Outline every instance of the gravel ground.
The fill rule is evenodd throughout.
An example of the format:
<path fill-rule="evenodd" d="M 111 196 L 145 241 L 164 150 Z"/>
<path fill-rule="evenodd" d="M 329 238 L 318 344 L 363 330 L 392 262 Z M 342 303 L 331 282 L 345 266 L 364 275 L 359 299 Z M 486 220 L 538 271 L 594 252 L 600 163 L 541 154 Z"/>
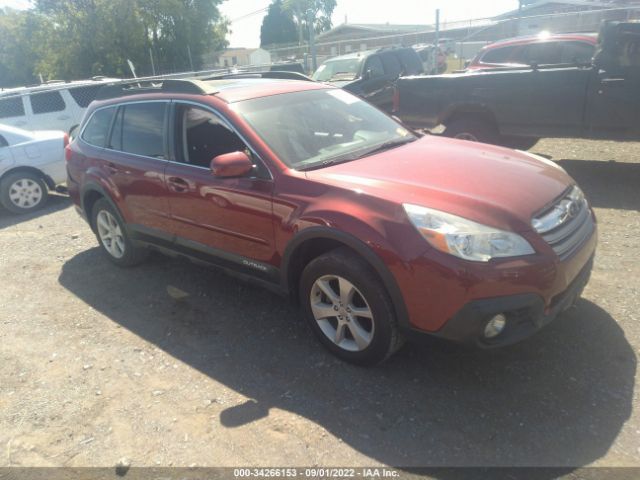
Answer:
<path fill-rule="evenodd" d="M 635 389 L 640 338 L 640 261 L 640 143 L 544 140 L 531 150 L 557 160 L 582 184 L 600 219 L 600 243 L 592 279 L 578 305 L 525 343 L 493 352 L 474 351 L 434 340 L 423 346 L 408 345 L 385 365 L 367 370 L 340 363 L 320 348 L 294 310 L 281 298 L 218 272 L 156 255 L 139 268 L 124 270 L 112 266 L 98 250 L 96 240 L 65 197 L 55 196 L 45 210 L 26 219 L 0 212 L 0 346 L 0 466 L 113 466 L 124 456 L 135 466 L 359 466 L 387 464 L 401 466 L 505 465 L 510 466 L 640 466 L 640 403 Z"/>

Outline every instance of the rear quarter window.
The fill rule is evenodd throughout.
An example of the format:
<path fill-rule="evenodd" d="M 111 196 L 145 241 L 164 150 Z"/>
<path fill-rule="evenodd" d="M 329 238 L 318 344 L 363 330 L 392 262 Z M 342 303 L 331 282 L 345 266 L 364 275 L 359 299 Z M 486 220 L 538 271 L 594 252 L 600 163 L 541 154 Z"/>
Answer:
<path fill-rule="evenodd" d="M 510 46 L 506 47 L 502 47 L 489 50 L 481 56 L 481 63 L 486 63 L 490 64 L 493 63 L 497 64 L 506 63 L 510 63 L 518 47 L 516 46 Z"/>
<path fill-rule="evenodd" d="M 573 41 L 575 42 L 564 42 L 562 48 L 562 54 L 561 63 L 569 64 L 574 63 L 579 63 L 581 64 L 590 62 L 595 52 L 595 45 L 583 42 Z"/>
<path fill-rule="evenodd" d="M 43 114 L 61 111 L 65 110 L 66 106 L 64 101 L 59 91 L 35 93 L 30 95 L 30 100 L 32 108 L 34 114 Z"/>
<path fill-rule="evenodd" d="M 98 147 L 104 147 L 108 136 L 112 121 L 116 108 L 114 107 L 110 107 L 95 111 L 88 122 L 82 133 L 81 137 L 85 142 Z"/>
<path fill-rule="evenodd" d="M 11 118 L 15 117 L 24 116 L 25 114 L 24 106 L 22 96 L 0 99 L 0 118 Z"/>

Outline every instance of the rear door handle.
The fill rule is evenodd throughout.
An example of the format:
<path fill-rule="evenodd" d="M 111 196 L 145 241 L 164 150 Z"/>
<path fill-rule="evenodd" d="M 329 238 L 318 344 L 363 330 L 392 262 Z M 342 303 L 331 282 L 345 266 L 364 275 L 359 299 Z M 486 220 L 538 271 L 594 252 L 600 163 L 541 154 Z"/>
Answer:
<path fill-rule="evenodd" d="M 111 162 L 106 165 L 106 169 L 109 173 L 113 175 L 118 173 L 119 172 L 119 168 L 113 163 Z"/>
<path fill-rule="evenodd" d="M 177 177 L 169 177 L 167 180 L 170 189 L 175 192 L 181 193 L 187 191 L 189 187 L 188 183 L 184 179 Z"/>

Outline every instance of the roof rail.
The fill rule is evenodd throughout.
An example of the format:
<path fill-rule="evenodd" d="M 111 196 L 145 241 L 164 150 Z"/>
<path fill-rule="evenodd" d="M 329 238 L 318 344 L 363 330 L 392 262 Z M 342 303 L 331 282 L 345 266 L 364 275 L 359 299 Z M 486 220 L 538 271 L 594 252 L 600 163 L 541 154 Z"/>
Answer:
<path fill-rule="evenodd" d="M 186 79 L 169 79 L 147 80 L 138 80 L 134 79 L 129 81 L 109 83 L 102 87 L 98 92 L 95 100 L 104 100 L 129 95 L 133 95 L 158 92 L 187 94 L 206 95 L 217 93 L 219 91 L 214 86 L 200 80 Z"/>
<path fill-rule="evenodd" d="M 252 72 L 227 73 L 214 75 L 203 78 L 203 80 L 239 79 L 249 79 L 253 78 L 272 79 L 294 80 L 307 81 L 314 81 L 311 78 L 301 73 L 289 71 L 264 71 Z"/>

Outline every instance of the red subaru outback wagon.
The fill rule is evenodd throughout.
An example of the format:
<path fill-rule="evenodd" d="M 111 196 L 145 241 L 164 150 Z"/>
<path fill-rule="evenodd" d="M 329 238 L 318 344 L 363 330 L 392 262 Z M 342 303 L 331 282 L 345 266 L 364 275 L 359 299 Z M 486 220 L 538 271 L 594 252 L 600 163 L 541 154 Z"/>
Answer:
<path fill-rule="evenodd" d="M 76 138 L 67 149 L 68 189 L 80 213 L 86 218 L 107 257 L 118 266 L 129 266 L 141 262 L 149 248 L 206 262 L 274 287 L 298 301 L 307 322 L 325 347 L 344 360 L 360 364 L 375 364 L 389 357 L 406 340 L 432 335 L 489 348 L 510 344 L 534 333 L 575 302 L 589 278 L 596 242 L 596 219 L 581 190 L 560 166 L 534 155 L 483 144 L 427 136 L 420 138 L 389 117 L 353 95 L 327 85 L 303 81 L 248 78 L 205 81 L 169 80 L 156 84 L 120 84 L 104 87 L 97 101 L 90 106 Z"/>

